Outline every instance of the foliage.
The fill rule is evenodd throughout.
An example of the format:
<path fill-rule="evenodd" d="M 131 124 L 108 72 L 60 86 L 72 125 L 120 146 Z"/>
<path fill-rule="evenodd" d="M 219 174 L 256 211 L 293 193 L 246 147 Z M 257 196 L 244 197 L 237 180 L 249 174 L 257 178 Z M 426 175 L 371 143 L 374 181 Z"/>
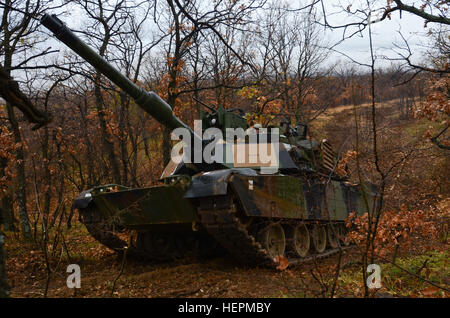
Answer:
<path fill-rule="evenodd" d="M 3 193 L 7 191 L 9 183 L 14 179 L 15 175 L 14 164 L 15 160 L 15 156 L 14 151 L 19 147 L 14 141 L 13 135 L 6 126 L 0 126 L 0 161 L 1 165 L 0 178 L 0 199 Z"/>
<path fill-rule="evenodd" d="M 336 167 L 336 173 L 342 177 L 345 177 L 349 175 L 350 173 L 350 171 L 348 171 L 348 164 L 350 161 L 355 159 L 357 155 L 357 152 L 353 150 L 350 150 L 346 152 L 339 161 Z"/>
<path fill-rule="evenodd" d="M 425 118 L 439 124 L 439 130 L 430 126 L 423 136 L 425 138 L 431 139 L 431 141 L 436 141 L 438 137 L 441 137 L 442 141 L 438 142 L 442 146 L 450 148 L 450 138 L 444 134 L 450 125 L 450 76 L 442 76 L 440 77 L 434 77 L 427 81 L 426 86 L 427 99 L 424 103 L 419 105 L 413 109 L 413 113 L 416 118 Z"/>
<path fill-rule="evenodd" d="M 433 216 L 429 211 L 425 212 L 421 210 L 408 210 L 404 204 L 399 211 L 384 211 L 378 223 L 378 229 L 373 243 L 374 247 L 374 257 L 386 257 L 400 249 L 407 250 L 411 242 L 412 236 L 419 236 L 425 239 L 435 239 L 438 233 L 436 221 L 433 220 Z M 367 234 L 369 230 L 369 214 L 367 213 L 362 216 L 355 216 L 353 212 L 347 219 L 347 227 L 352 229 L 349 234 L 350 239 L 355 242 L 359 246 L 366 246 Z M 376 224 L 376 218 L 372 217 L 371 227 Z"/>
<path fill-rule="evenodd" d="M 249 100 L 252 104 L 251 108 L 253 111 L 246 113 L 246 119 L 249 125 L 260 124 L 264 127 L 270 124 L 274 120 L 276 116 L 281 110 L 281 100 L 277 99 L 273 100 L 264 95 L 262 89 L 255 85 L 250 86 L 244 86 L 242 89 L 238 90 L 237 95 Z"/>
<path fill-rule="evenodd" d="M 422 255 L 396 259 L 396 264 L 412 273 L 416 274 L 426 279 L 439 285 L 444 286 L 448 283 L 447 279 L 450 275 L 449 268 L 449 250 L 442 251 L 438 250 L 429 252 Z M 438 288 L 429 284 L 425 281 L 416 278 L 398 267 L 388 263 L 382 265 L 383 284 L 390 293 L 395 293 L 404 296 L 408 296 L 415 295 L 423 297 L 445 297 L 446 293 Z"/>
<path fill-rule="evenodd" d="M 427 282 L 428 281 L 432 282 L 441 286 L 448 284 L 449 270 L 449 254 L 448 250 L 439 248 L 436 250 L 432 250 L 419 255 L 413 255 L 398 257 L 396 261 L 396 265 L 378 260 L 377 262 L 381 267 L 381 289 L 371 291 L 374 297 L 424 297 L 445 298 L 449 296 L 447 292 Z M 339 289 L 343 295 L 350 296 L 360 296 L 362 291 L 360 273 L 356 264 L 349 262 L 343 271 L 338 280 Z M 410 274 L 412 273 L 424 278 L 425 280 L 420 279 Z"/>

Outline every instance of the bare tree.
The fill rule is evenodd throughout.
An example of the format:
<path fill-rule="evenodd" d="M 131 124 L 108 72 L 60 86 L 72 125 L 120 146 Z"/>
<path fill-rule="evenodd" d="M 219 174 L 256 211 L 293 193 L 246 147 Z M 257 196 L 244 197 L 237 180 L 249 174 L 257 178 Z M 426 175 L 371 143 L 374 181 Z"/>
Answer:
<path fill-rule="evenodd" d="M 35 124 L 34 129 L 39 128 L 49 123 L 53 117 L 48 112 L 38 109 L 30 98 L 22 89 L 18 80 L 13 79 L 12 72 L 19 69 L 36 68 L 36 65 L 29 66 L 34 60 L 49 53 L 49 49 L 36 53 L 33 48 L 43 41 L 36 35 L 38 24 L 35 17 L 49 7 L 49 1 L 40 1 L 36 3 L 28 0 L 6 0 L 0 3 L 1 20 L 0 31 L 1 36 L 0 47 L 0 55 L 2 59 L 0 63 L 0 96 L 5 99 L 8 117 L 14 136 L 15 142 L 20 145 L 16 151 L 17 167 L 17 198 L 23 238 L 27 239 L 31 238 L 31 228 L 27 210 L 26 167 L 24 143 L 20 125 L 14 110 L 15 106 L 20 110 L 28 121 Z M 3 249 L 4 237 L 0 230 L 0 297 L 6 297 L 9 293 L 9 288 L 7 283 Z M 13 214 L 11 199 L 8 194 L 2 198 L 2 206 L 0 210 L 5 216 Z M 0 169 L 4 169 L 6 163 L 2 161 Z"/>
<path fill-rule="evenodd" d="M 18 176 L 17 181 L 17 199 L 19 207 L 19 212 L 22 228 L 22 233 L 25 239 L 31 238 L 31 230 L 27 210 L 27 200 L 24 146 L 19 124 L 14 109 L 15 106 L 22 110 L 31 121 L 41 125 L 49 122 L 50 118 L 47 114 L 36 109 L 25 94 L 21 90 L 17 82 L 12 79 L 11 72 L 16 68 L 13 64 L 16 55 L 21 56 L 35 44 L 30 35 L 36 32 L 37 22 L 31 17 L 42 11 L 43 7 L 40 3 L 34 4 L 29 1 L 20 0 L 16 1 L 6 0 L 4 4 L 1 4 L 2 11 L 1 34 L 3 39 L 0 45 L 0 52 L 3 60 L 0 66 L 0 78 L 5 85 L 2 85 L 2 95 L 5 99 L 8 118 L 14 134 L 15 141 L 21 145 L 17 152 L 17 161 L 18 159 L 17 172 Z M 18 12 L 17 8 L 26 13 Z"/>
<path fill-rule="evenodd" d="M 323 16 L 323 25 L 328 28 L 342 30 L 342 39 L 338 44 L 355 35 L 367 35 L 370 57 L 368 63 L 357 62 L 350 56 L 343 54 L 348 59 L 359 66 L 369 69 L 370 83 L 370 102 L 371 156 L 371 161 L 376 169 L 377 199 L 377 204 L 371 208 L 366 201 L 366 208 L 369 213 L 367 235 L 362 253 L 362 273 L 366 297 L 370 294 L 365 283 L 367 273 L 366 269 L 368 262 L 373 262 L 376 257 L 375 248 L 375 240 L 380 222 L 383 216 L 385 194 L 390 175 L 395 168 L 406 160 L 415 149 L 405 152 L 398 160 L 392 163 L 392 159 L 384 160 L 385 153 L 380 149 L 380 139 L 379 114 L 377 107 L 378 96 L 377 87 L 376 57 L 374 51 L 373 36 L 371 26 L 375 23 L 381 23 L 395 12 L 406 12 L 423 18 L 425 26 L 430 23 L 434 23 L 448 25 L 450 21 L 447 17 L 448 11 L 448 4 L 444 1 L 422 1 L 422 6 L 407 5 L 402 1 L 367 1 L 360 2 L 358 7 L 349 2 L 340 8 L 342 14 L 346 14 L 348 18 L 345 23 L 338 25 L 331 25 L 328 19 L 330 12 L 326 11 L 325 1 L 321 1 Z M 402 36 L 404 43 L 404 47 L 397 46 L 397 49 L 403 50 L 406 54 L 400 52 L 398 60 L 403 61 L 413 72 L 412 78 L 421 72 L 441 74 L 449 73 L 448 66 L 438 67 L 432 63 L 418 65 L 411 60 L 412 52 L 407 40 Z M 359 122 L 356 115 L 356 100 L 355 103 L 355 111 L 356 143 L 357 153 L 360 149 L 358 140 L 359 130 Z M 358 173 L 361 182 L 362 176 L 358 165 Z M 382 14 L 376 19 L 376 10 Z M 435 137 L 439 137 L 446 129 Z"/>
<path fill-rule="evenodd" d="M 119 35 L 125 32 L 122 28 L 126 23 L 127 19 L 130 15 L 129 8 L 129 3 L 125 0 L 117 1 L 100 1 L 96 2 L 87 0 L 79 0 L 77 2 L 88 16 L 91 24 L 89 28 L 84 28 L 81 33 L 86 34 L 88 38 L 98 49 L 98 54 L 106 59 L 111 58 L 107 53 L 109 48 L 116 38 L 119 40 Z M 101 129 L 103 149 L 107 155 L 109 162 L 109 169 L 111 169 L 111 179 L 117 183 L 121 183 L 121 175 L 114 143 L 108 133 L 108 120 L 106 114 L 108 106 L 104 98 L 103 82 L 101 73 L 96 72 L 94 76 L 94 95 L 98 121 Z M 94 34 L 93 30 L 97 31 Z"/>
<path fill-rule="evenodd" d="M 144 36 L 146 27 L 145 23 L 148 19 L 153 7 L 153 3 L 140 3 L 133 11 L 134 14 L 129 16 L 126 23 L 122 28 L 124 32 L 118 34 L 119 41 L 112 44 L 117 52 L 119 66 L 123 73 L 135 83 L 137 83 L 141 73 L 143 62 L 149 54 L 152 49 L 164 39 L 164 35 L 153 34 L 153 38 L 149 39 Z M 138 125 L 131 121 L 139 119 L 137 118 L 130 118 L 129 105 L 134 103 L 130 97 L 123 91 L 118 91 L 119 99 L 119 124 L 118 122 L 119 135 L 118 142 L 120 146 L 122 175 L 122 183 L 126 185 L 138 185 L 137 177 L 138 157 L 139 153 L 138 148 L 140 133 L 142 136 L 142 131 L 137 130 Z M 129 140 L 131 143 L 131 152 L 129 152 L 128 145 Z"/>
<path fill-rule="evenodd" d="M 299 11 L 290 11 L 287 5 L 282 7 L 278 3 L 272 5 L 266 16 L 266 20 L 261 31 L 260 52 L 262 63 L 258 69 L 262 71 L 259 77 L 269 83 L 271 95 L 283 101 L 283 111 L 293 113 L 298 121 L 309 122 L 330 105 L 318 101 L 316 87 L 325 74 L 323 64 L 327 57 L 327 53 L 322 42 L 320 31 L 315 21 L 315 14 L 312 8 L 307 12 Z"/>

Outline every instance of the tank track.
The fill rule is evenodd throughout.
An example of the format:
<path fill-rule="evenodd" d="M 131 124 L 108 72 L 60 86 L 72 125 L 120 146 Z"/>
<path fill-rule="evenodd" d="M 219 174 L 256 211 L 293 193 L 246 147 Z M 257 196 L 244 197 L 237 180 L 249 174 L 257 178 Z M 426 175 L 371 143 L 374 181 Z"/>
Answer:
<path fill-rule="evenodd" d="M 206 233 L 199 233 L 195 232 L 187 233 L 154 233 L 147 231 L 138 233 L 131 239 L 129 243 L 117 236 L 121 229 L 105 221 L 94 205 L 84 209 L 80 209 L 80 220 L 86 227 L 90 235 L 103 245 L 117 253 L 123 256 L 124 249 L 127 248 L 127 255 L 135 258 L 156 261 L 166 261 L 184 257 L 210 257 L 224 254 L 225 250 L 214 240 Z M 158 248 L 154 242 L 162 237 L 171 239 L 171 244 L 164 249 Z"/>
<path fill-rule="evenodd" d="M 102 244 L 111 249 L 117 252 L 121 253 L 126 246 L 129 244 L 117 236 L 114 226 L 105 222 L 100 213 L 92 205 L 84 209 L 80 209 L 80 220 L 86 227 L 89 233 L 98 241 Z"/>
<path fill-rule="evenodd" d="M 253 266 L 261 266 L 275 268 L 279 265 L 278 261 L 269 255 L 268 251 L 257 241 L 256 236 L 242 223 L 242 214 L 238 213 L 240 207 L 233 195 L 202 198 L 199 202 L 198 209 L 202 225 L 206 230 L 208 234 L 204 235 L 198 235 L 193 231 L 189 237 L 173 233 L 171 238 L 176 244 L 164 250 L 156 248 L 152 242 L 156 235 L 150 231 L 139 233 L 136 238 L 128 243 L 117 235 L 120 229 L 105 221 L 95 207 L 90 207 L 80 210 L 80 221 L 84 224 L 91 235 L 102 244 L 120 255 L 124 252 L 124 248 L 127 247 L 127 255 L 136 258 L 157 261 L 167 261 L 186 256 L 191 257 L 209 257 L 223 255 L 227 251 L 241 263 Z M 287 257 L 289 264 L 299 264 L 313 260 L 327 258 L 353 246 L 343 246 L 339 248 L 330 248 L 321 253 L 310 254 L 305 257 Z M 195 250 L 184 250 L 187 238 L 197 240 L 198 244 Z M 290 225 L 301 220 L 283 220 L 277 220 L 284 225 Z M 260 219 L 261 224 L 268 220 Z M 184 245 L 178 245 L 181 241 Z"/>
<path fill-rule="evenodd" d="M 258 265 L 268 267 L 275 268 L 280 264 L 277 260 L 269 255 L 269 254 L 257 240 L 254 235 L 251 235 L 240 219 L 237 212 L 236 201 L 229 195 L 218 197 L 202 198 L 198 211 L 200 215 L 202 224 L 212 236 L 238 260 L 242 263 L 256 266 Z M 338 253 L 342 250 L 350 249 L 353 246 L 342 246 L 342 247 L 328 249 L 321 253 L 311 254 L 303 258 L 297 257 L 288 257 L 289 264 L 299 264 L 313 260 L 326 258 Z M 283 224 L 292 224 L 293 220 L 278 220 Z M 302 222 L 299 220 L 294 220 L 294 222 Z"/>
<path fill-rule="evenodd" d="M 127 256 L 138 258 L 147 258 L 145 251 L 140 249 L 133 245 L 131 245 L 117 235 L 123 230 L 112 224 L 105 221 L 100 213 L 96 210 L 94 206 L 89 206 L 88 208 L 80 209 L 80 220 L 85 226 L 88 231 L 98 242 L 117 253 L 121 257 L 126 249 Z"/>
<path fill-rule="evenodd" d="M 199 233 L 195 232 L 187 233 L 176 233 L 172 232 L 154 233 L 151 231 L 146 231 L 137 234 L 136 247 L 139 251 L 141 255 L 145 255 L 146 259 L 161 261 L 168 261 L 187 257 L 190 258 L 197 258 L 218 256 L 225 253 L 224 249 L 207 233 Z M 163 246 L 157 243 L 159 240 L 166 240 Z"/>

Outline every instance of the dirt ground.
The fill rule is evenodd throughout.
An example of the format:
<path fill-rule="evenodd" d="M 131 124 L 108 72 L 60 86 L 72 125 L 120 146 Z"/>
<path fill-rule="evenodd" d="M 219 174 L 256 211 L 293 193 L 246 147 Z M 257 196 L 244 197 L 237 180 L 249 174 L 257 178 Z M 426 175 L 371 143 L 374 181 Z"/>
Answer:
<path fill-rule="evenodd" d="M 230 256 L 204 260 L 185 259 L 168 263 L 151 263 L 133 260 L 126 260 L 121 274 L 123 260 L 91 238 L 82 224 L 76 224 L 65 239 L 69 257 L 61 242 L 53 252 L 49 247 L 49 256 L 51 272 L 48 288 L 47 297 L 248 297 L 252 298 L 281 297 L 330 297 L 339 256 L 335 255 L 326 259 L 290 266 L 284 272 L 265 268 L 253 268 L 241 265 Z M 34 243 L 25 244 L 8 237 L 6 246 L 7 254 L 7 265 L 12 297 L 43 297 L 48 277 L 48 273 L 44 255 L 39 247 Z M 383 278 L 383 287 L 372 294 L 376 297 L 431 297 L 447 297 L 449 294 L 411 277 L 405 277 L 400 273 L 390 273 L 388 268 Z M 343 251 L 341 262 L 341 274 L 338 280 L 334 297 L 361 297 L 363 291 L 358 248 Z M 425 250 L 432 250 L 437 254 L 426 256 L 431 259 L 443 259 L 443 264 L 433 260 L 428 263 L 432 272 L 431 278 L 436 282 L 449 286 L 448 245 L 443 243 L 433 243 L 433 247 L 425 246 L 412 253 L 419 255 L 426 254 Z M 81 289 L 69 289 L 65 283 L 70 273 L 66 273 L 68 264 L 79 264 L 81 271 Z M 447 270 L 440 273 L 443 266 Z"/>
<path fill-rule="evenodd" d="M 295 266 L 284 271 L 279 271 L 263 268 L 252 268 L 244 266 L 238 263 L 230 256 L 204 260 L 187 259 L 166 263 L 158 264 L 127 259 L 122 273 L 118 279 L 123 260 L 94 241 L 87 235 L 81 239 L 83 246 L 91 246 L 87 253 L 73 254 L 71 262 L 80 265 L 82 287 L 76 291 L 76 297 L 243 297 L 280 297 L 289 296 L 293 297 L 314 296 L 313 289 L 317 288 L 317 292 L 321 291 L 318 283 L 313 281 L 309 272 L 315 264 L 307 264 Z M 11 297 L 42 297 L 47 279 L 47 273 L 43 253 L 37 249 L 30 247 L 29 255 L 22 254 L 8 258 L 7 264 L 12 292 Z M 66 287 L 67 276 L 66 267 L 68 263 L 67 256 L 63 254 L 60 262 L 57 256 L 52 261 L 53 272 L 50 279 L 48 297 L 74 297 L 74 291 Z M 332 257 L 321 262 L 321 267 L 333 265 L 336 261 L 336 257 Z M 352 252 L 344 251 L 344 262 L 352 262 Z M 113 283 L 117 280 L 113 292 Z M 76 243 L 71 240 L 70 245 Z"/>

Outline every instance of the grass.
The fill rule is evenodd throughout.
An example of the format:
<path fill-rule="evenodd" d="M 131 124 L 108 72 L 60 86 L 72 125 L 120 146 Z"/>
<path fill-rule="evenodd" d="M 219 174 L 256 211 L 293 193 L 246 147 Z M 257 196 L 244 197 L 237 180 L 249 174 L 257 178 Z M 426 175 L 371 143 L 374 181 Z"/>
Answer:
<path fill-rule="evenodd" d="M 421 119 L 417 120 L 413 120 L 411 124 L 406 126 L 405 129 L 409 136 L 414 137 L 421 137 L 430 127 L 437 128 L 439 127 L 439 123 L 437 123 L 424 119 Z"/>
<path fill-rule="evenodd" d="M 424 280 L 420 279 L 389 263 L 380 264 L 381 270 L 382 288 L 375 293 L 380 294 L 388 294 L 397 297 L 448 297 L 449 295 L 443 290 L 430 284 Z M 409 272 L 420 276 L 427 280 L 437 284 L 445 288 L 449 289 L 450 267 L 449 265 L 450 253 L 447 249 L 443 251 L 431 251 L 423 255 L 403 257 L 396 260 L 396 264 Z M 345 290 L 354 290 L 356 294 L 350 296 L 361 296 L 363 291 L 362 280 L 362 275 L 360 268 L 357 264 L 348 264 L 347 268 L 342 272 L 339 278 L 338 283 L 339 288 Z"/>
<path fill-rule="evenodd" d="M 450 255 L 449 251 L 433 251 L 423 255 L 398 259 L 396 263 L 401 267 L 432 282 L 444 287 L 449 284 L 450 270 L 449 263 Z M 390 293 L 402 296 L 409 296 L 414 295 L 415 291 L 422 291 L 423 296 L 427 296 L 431 292 L 435 292 L 443 296 L 444 291 L 434 287 L 425 281 L 417 278 L 400 269 L 391 264 L 385 264 L 382 268 L 384 274 L 383 282 Z M 424 289 L 427 292 L 423 295 Z"/>

